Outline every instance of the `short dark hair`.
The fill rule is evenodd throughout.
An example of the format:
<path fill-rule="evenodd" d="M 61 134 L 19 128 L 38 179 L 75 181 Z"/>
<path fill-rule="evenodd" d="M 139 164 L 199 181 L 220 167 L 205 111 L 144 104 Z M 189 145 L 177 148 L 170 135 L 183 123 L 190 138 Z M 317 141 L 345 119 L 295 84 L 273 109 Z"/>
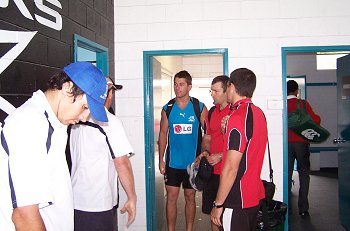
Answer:
<path fill-rule="evenodd" d="M 212 80 L 211 86 L 212 85 L 213 85 L 219 82 L 221 82 L 223 90 L 224 90 L 225 93 L 227 89 L 227 85 L 229 78 L 227 75 L 220 75 L 216 77 Z"/>
<path fill-rule="evenodd" d="M 175 81 L 175 78 L 185 78 L 185 80 L 188 85 L 192 85 L 192 78 L 190 74 L 185 70 L 183 70 L 175 74 L 174 79 Z"/>
<path fill-rule="evenodd" d="M 243 96 L 250 98 L 252 97 L 256 86 L 256 77 L 254 73 L 250 70 L 246 68 L 239 68 L 231 72 L 229 81 L 227 82 L 230 84 L 234 84 L 236 91 L 238 95 Z"/>
<path fill-rule="evenodd" d="M 47 89 L 50 90 L 61 90 L 64 83 L 71 81 L 73 84 L 72 90 L 71 94 L 73 95 L 74 102 L 78 96 L 85 94 L 69 77 L 63 70 L 53 75 L 50 79 L 47 84 Z"/>
<path fill-rule="evenodd" d="M 287 81 L 287 94 L 288 94 L 292 93 L 299 89 L 298 83 L 294 80 L 291 80 Z"/>

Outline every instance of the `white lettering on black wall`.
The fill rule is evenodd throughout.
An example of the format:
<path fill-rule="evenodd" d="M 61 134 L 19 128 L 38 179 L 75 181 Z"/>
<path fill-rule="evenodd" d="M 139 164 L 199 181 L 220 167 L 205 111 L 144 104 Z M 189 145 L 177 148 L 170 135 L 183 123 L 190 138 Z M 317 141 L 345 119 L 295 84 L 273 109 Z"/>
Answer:
<path fill-rule="evenodd" d="M 44 6 L 44 0 L 34 0 L 36 8 L 41 11 L 53 17 L 54 19 L 53 21 L 49 19 L 39 15 L 35 14 L 35 18 L 39 23 L 43 25 L 59 31 L 62 29 L 62 17 L 57 11 L 45 5 Z M 30 13 L 28 9 L 24 3 L 23 0 L 13 0 L 13 1 L 23 16 L 31 20 L 34 20 L 31 13 Z M 57 0 L 46 0 L 45 2 L 47 2 L 55 6 L 60 9 L 62 9 L 62 7 L 61 3 Z M 0 0 L 0 8 L 4 8 L 8 7 L 9 3 L 9 0 Z"/>

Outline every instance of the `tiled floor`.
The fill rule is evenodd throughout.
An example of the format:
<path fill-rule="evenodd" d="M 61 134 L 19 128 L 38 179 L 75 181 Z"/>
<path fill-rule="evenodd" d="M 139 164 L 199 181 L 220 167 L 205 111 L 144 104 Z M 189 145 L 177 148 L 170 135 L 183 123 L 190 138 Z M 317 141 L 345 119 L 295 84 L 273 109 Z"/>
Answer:
<path fill-rule="evenodd" d="M 338 214 L 338 188 L 337 171 L 323 171 L 321 172 L 313 172 L 311 178 L 309 199 L 310 207 L 310 217 L 306 218 L 301 218 L 297 212 L 291 214 L 289 218 L 289 231 L 346 231 L 340 224 Z M 201 193 L 196 193 L 197 210 L 194 227 L 194 231 L 211 231 L 209 216 L 205 215 L 201 212 Z M 184 200 L 182 191 L 180 191 L 180 195 L 178 199 L 178 213 L 176 230 L 181 231 L 185 230 Z M 292 197 L 292 204 L 294 211 L 297 211 L 297 197 L 299 185 L 297 172 L 295 172 L 293 178 L 295 183 L 292 189 L 293 196 Z M 165 209 L 157 215 L 157 219 L 159 222 L 158 230 L 162 231 L 166 231 Z M 163 184 L 162 177 L 157 177 L 158 187 L 164 187 Z M 156 200 L 160 200 L 159 196 Z"/>
<path fill-rule="evenodd" d="M 338 188 L 337 171 L 333 169 L 328 170 L 324 169 L 323 171 L 317 172 L 313 172 L 311 176 L 310 183 L 309 200 L 310 210 L 309 208 L 310 217 L 306 218 L 301 218 L 298 214 L 297 204 L 299 184 L 298 177 L 298 173 L 294 172 L 293 178 L 295 182 L 294 186 L 292 188 L 292 209 L 293 211 L 289 218 L 289 231 L 345 231 L 345 229 L 340 225 L 338 207 Z"/>

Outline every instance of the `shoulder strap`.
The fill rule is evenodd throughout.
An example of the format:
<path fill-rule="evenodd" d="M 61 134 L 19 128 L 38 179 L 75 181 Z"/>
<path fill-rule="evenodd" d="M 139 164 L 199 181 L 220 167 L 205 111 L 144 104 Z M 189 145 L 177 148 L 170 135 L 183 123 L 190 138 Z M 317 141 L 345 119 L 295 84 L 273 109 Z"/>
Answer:
<path fill-rule="evenodd" d="M 199 100 L 197 98 L 193 97 L 191 98 L 194 110 L 197 118 L 200 124 L 200 115 L 201 113 L 199 104 Z"/>
<path fill-rule="evenodd" d="M 267 136 L 267 144 L 268 150 L 269 166 L 269 174 L 270 182 L 274 183 L 273 182 L 273 172 L 271 159 L 270 152 L 269 140 Z M 267 123 L 267 120 L 265 114 L 263 113 L 264 116 Z M 297 104 L 298 106 L 298 101 Z"/>
<path fill-rule="evenodd" d="M 166 115 L 168 119 L 170 114 L 170 113 L 175 102 L 175 98 L 174 98 L 169 101 L 165 112 L 166 112 Z"/>
<path fill-rule="evenodd" d="M 77 124 L 80 124 L 93 127 L 96 128 L 105 136 L 106 142 L 109 148 L 112 159 L 115 159 L 115 157 L 114 153 L 112 149 L 106 133 L 105 132 L 102 127 L 94 123 L 88 121 L 84 122 L 81 121 Z"/>
<path fill-rule="evenodd" d="M 193 97 L 191 97 L 191 102 L 192 102 L 195 113 L 198 120 L 199 122 L 200 120 L 200 116 L 201 112 L 199 104 L 199 100 L 197 98 Z M 165 110 L 167 118 L 169 118 L 170 113 L 175 102 L 175 98 L 171 99 L 168 103 L 166 110 Z"/>
<path fill-rule="evenodd" d="M 208 114 L 208 122 L 209 124 L 212 114 L 214 111 L 216 107 L 217 106 L 212 106 L 209 111 Z"/>
<path fill-rule="evenodd" d="M 300 101 L 304 103 L 303 104 L 302 108 L 306 109 L 306 100 L 302 100 Z"/>
<path fill-rule="evenodd" d="M 299 99 L 297 99 L 296 108 L 296 109 L 305 108 L 306 110 L 306 105 L 305 100 Z"/>

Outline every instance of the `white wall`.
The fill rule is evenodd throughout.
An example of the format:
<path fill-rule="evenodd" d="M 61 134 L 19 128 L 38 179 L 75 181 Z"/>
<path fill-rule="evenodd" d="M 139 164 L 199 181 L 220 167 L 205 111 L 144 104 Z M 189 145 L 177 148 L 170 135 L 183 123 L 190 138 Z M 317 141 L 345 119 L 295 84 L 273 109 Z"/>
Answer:
<path fill-rule="evenodd" d="M 146 229 L 146 205 L 143 120 L 143 51 L 154 50 L 229 48 L 229 72 L 239 67 L 246 67 L 252 69 L 256 74 L 258 79 L 253 101 L 265 111 L 268 120 L 270 144 L 274 163 L 274 175 L 277 186 L 276 199 L 282 200 L 283 190 L 283 164 L 282 114 L 281 47 L 297 46 L 345 45 L 350 43 L 350 31 L 348 27 L 350 20 L 350 0 L 261 0 L 257 1 L 239 0 L 133 0 L 115 0 L 115 40 L 116 80 L 125 85 L 124 90 L 117 94 L 117 114 L 123 121 L 137 155 L 132 160 L 135 175 L 138 198 L 137 216 L 136 220 L 129 230 L 141 231 Z M 120 230 L 124 230 L 125 217 L 120 216 Z"/>

